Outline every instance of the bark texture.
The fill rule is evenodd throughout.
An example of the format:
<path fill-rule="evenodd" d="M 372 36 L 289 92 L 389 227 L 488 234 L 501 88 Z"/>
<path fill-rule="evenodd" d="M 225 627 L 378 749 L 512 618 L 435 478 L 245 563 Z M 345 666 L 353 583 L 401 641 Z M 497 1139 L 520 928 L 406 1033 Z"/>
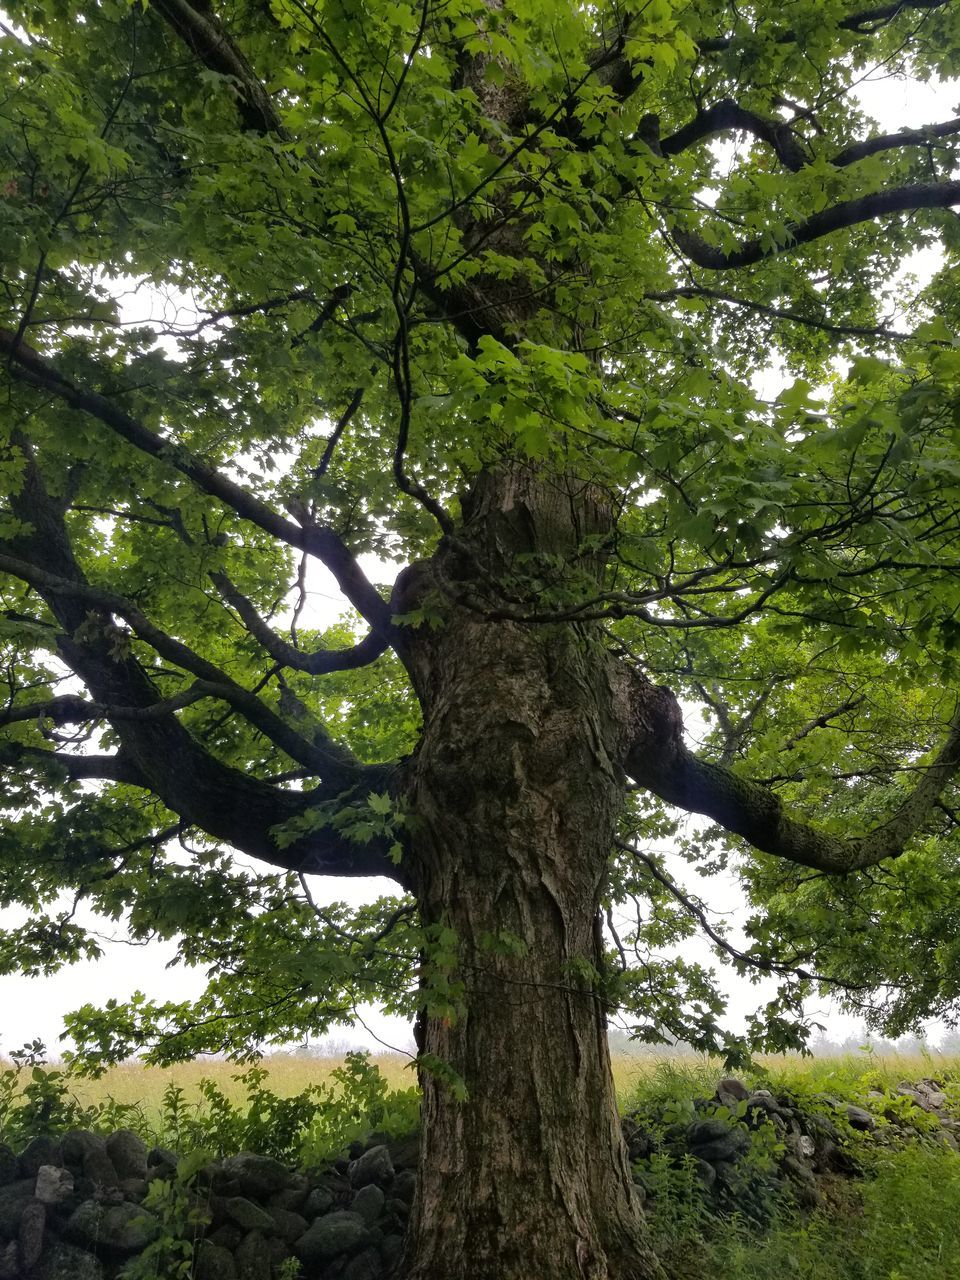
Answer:
<path fill-rule="evenodd" d="M 642 1242 L 643 1228 L 615 1106 L 607 1044 L 597 912 L 625 779 L 621 766 L 629 721 L 615 667 L 589 627 L 532 628 L 485 621 L 475 612 L 453 604 L 446 627 L 420 639 L 409 656 L 426 714 L 423 738 L 411 771 L 410 794 L 417 820 L 411 853 L 415 888 L 425 920 L 456 931 L 458 964 L 450 979 L 463 987 L 455 1017 L 427 1017 L 423 1050 L 450 1064 L 465 1081 L 470 1097 L 460 1104 L 432 1074 L 425 1074 L 421 1180 L 411 1231 L 407 1276 L 415 1280 L 646 1280 L 657 1270 Z M 520 469 L 484 479 L 468 505 L 466 544 L 439 566 L 453 585 L 463 575 L 508 574 L 518 555 L 535 554 L 541 545 L 572 547 L 604 521 L 603 503 Z"/>

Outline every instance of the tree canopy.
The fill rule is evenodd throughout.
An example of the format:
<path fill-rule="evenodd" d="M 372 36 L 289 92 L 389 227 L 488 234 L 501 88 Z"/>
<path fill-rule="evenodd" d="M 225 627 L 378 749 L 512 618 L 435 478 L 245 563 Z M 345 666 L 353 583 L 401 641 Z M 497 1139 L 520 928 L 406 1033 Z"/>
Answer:
<path fill-rule="evenodd" d="M 126 925 L 134 939 L 177 938 L 180 958 L 210 973 L 198 1002 L 145 999 L 71 1018 L 81 1054 L 98 1063 L 147 1044 L 160 1059 L 292 1040 L 346 1018 L 359 1001 L 456 1020 L 463 996 L 455 928 L 420 917 L 408 851 L 419 821 L 405 772 L 421 747 L 427 678 L 408 654 L 463 610 L 488 626 L 595 637 L 650 689 L 603 885 L 605 965 L 586 979 L 647 1035 L 727 1050 L 802 1044 L 801 998 L 819 984 L 891 1034 L 956 1013 L 960 978 L 960 702 L 960 350 L 958 117 L 878 133 L 855 91 L 867 76 L 946 81 L 960 71 L 960 6 L 948 0 L 856 5 L 847 0 L 631 0 L 580 6 L 556 0 L 105 0 L 7 4 L 0 50 L 1 249 L 0 904 L 26 906 L 29 923 L 0 934 L 0 968 L 45 973 L 101 948 L 74 917 L 80 902 Z M 470 536 L 483 477 L 506 467 L 540 479 L 574 518 L 542 523 L 508 555 L 488 556 Z M 673 957 L 675 944 L 705 929 L 720 958 L 746 977 L 778 976 L 779 993 L 742 1038 L 723 1031 L 719 987 L 703 966 Z M 748 947 L 733 947 L 709 907 L 709 876 L 736 866 L 749 896 Z M 390 875 L 397 895 L 358 910 L 324 901 L 312 875 Z M 348 612 L 335 628 L 312 630 L 302 611 L 312 562 L 332 572 Z M 654 850 L 669 838 L 707 881 L 684 889 Z M 904 274 L 916 249 L 937 245 L 942 267 L 921 289 Z M 356 558 L 368 552 L 396 568 L 395 582 L 371 583 Z M 785 370 L 784 390 L 768 399 L 755 376 L 772 361 Z M 679 737 L 680 701 L 705 727 L 695 749 Z M 506 925 L 490 949 L 506 958 L 524 942 Z M 233 863 L 232 850 L 258 860 L 256 874 Z"/>

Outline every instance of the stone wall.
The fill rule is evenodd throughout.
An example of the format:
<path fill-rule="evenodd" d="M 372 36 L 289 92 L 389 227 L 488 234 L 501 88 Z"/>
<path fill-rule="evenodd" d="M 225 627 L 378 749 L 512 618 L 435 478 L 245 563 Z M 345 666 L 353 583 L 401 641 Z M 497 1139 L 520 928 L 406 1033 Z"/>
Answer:
<path fill-rule="evenodd" d="M 192 1221 L 188 1242 L 195 1247 L 194 1280 L 273 1280 L 278 1274 L 356 1280 L 382 1280 L 394 1271 L 401 1253 L 406 1220 L 415 1190 L 416 1138 L 354 1151 L 354 1159 L 306 1175 L 267 1157 L 243 1153 L 204 1166 L 181 1192 Z M 86 1131 L 72 1131 L 61 1138 L 37 1137 L 19 1155 L 0 1147 L 0 1280 L 110 1280 L 121 1275 L 169 1229 L 149 1192 L 154 1181 L 176 1184 L 178 1156 L 161 1148 L 149 1149 L 135 1133 L 122 1129 L 105 1138 Z M 157 1280 L 165 1280 L 158 1258 Z"/>
<path fill-rule="evenodd" d="M 37 1136 L 19 1153 L 0 1145 L 0 1280 L 117 1280 L 124 1275 L 169 1280 L 175 1259 L 190 1260 L 192 1280 L 385 1280 L 396 1274 L 416 1182 L 418 1139 L 380 1140 L 376 1135 L 330 1167 L 301 1173 L 267 1157 L 246 1152 L 203 1165 L 189 1180 L 178 1174 L 178 1155 L 161 1148 L 149 1149 L 133 1131 L 123 1129 L 104 1137 L 80 1129 L 57 1137 Z M 872 1131 L 875 1141 L 917 1140 L 942 1142 L 956 1150 L 958 1125 L 936 1080 L 903 1085 L 893 1102 L 877 1094 L 876 1114 L 824 1096 L 814 1109 L 725 1078 L 712 1098 L 692 1099 L 683 1114 L 659 1120 L 648 1111 L 625 1115 L 623 1123 L 640 1195 L 649 1199 L 657 1194 L 655 1167 L 693 1171 L 705 1203 L 719 1213 L 733 1210 L 761 1222 L 773 1196 L 786 1191 L 805 1206 L 817 1205 L 819 1175 L 856 1173 L 856 1161 L 844 1136 L 851 1130 Z"/>

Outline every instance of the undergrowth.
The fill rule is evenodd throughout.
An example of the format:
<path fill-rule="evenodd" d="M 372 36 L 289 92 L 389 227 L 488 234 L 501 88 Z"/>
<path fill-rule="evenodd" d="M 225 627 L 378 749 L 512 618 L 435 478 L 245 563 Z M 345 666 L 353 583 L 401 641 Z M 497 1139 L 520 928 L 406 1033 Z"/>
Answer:
<path fill-rule="evenodd" d="M 868 1159 L 863 1181 L 845 1181 L 830 1188 L 826 1206 L 806 1215 L 784 1204 L 765 1231 L 735 1214 L 720 1220 L 710 1218 L 690 1200 L 684 1201 L 682 1214 L 676 1202 L 657 1201 L 649 1217 L 654 1246 L 671 1280 L 700 1280 L 704 1276 L 722 1277 L 726 1280 L 956 1280 L 960 1275 L 960 1158 L 955 1152 L 910 1146 L 891 1152 L 877 1153 Z"/>
<path fill-rule="evenodd" d="M 895 1090 L 900 1080 L 936 1076 L 955 1114 L 960 1115 L 960 1067 L 943 1061 L 876 1061 L 868 1057 L 801 1062 L 770 1061 L 741 1076 L 752 1087 L 763 1086 L 805 1108 L 823 1110 L 825 1096 L 868 1107 L 876 1118 L 880 1140 L 847 1132 L 865 1176 L 860 1180 L 836 1179 L 822 1182 L 823 1207 L 803 1213 L 787 1197 L 769 1196 L 758 1214 L 749 1178 L 763 1175 L 773 1156 L 769 1132 L 755 1133 L 731 1207 L 719 1217 L 708 1209 L 693 1161 L 650 1160 L 645 1171 L 650 1239 L 670 1280 L 693 1280 L 707 1275 L 732 1280 L 958 1280 L 960 1276 L 960 1154 L 925 1142 L 886 1149 L 881 1139 L 893 1121 L 910 1124 L 920 1138 L 938 1124 Z M 193 1271 L 186 1174 L 206 1160 L 247 1149 L 303 1167 L 328 1163 L 374 1131 L 400 1137 L 417 1128 L 420 1096 L 416 1088 L 396 1089 L 368 1055 L 352 1053 L 318 1080 L 284 1096 L 274 1090 L 269 1070 L 260 1066 L 225 1074 L 225 1063 L 201 1081 L 191 1097 L 173 1080 L 148 1104 L 79 1096 L 69 1072 L 42 1063 L 42 1046 L 34 1044 L 0 1070 L 0 1141 L 19 1150 L 34 1135 L 83 1128 L 105 1133 L 125 1126 L 148 1141 L 181 1152 L 183 1179 L 156 1183 L 156 1195 L 170 1200 L 151 1206 L 170 1227 L 156 1244 L 157 1257 L 141 1257 L 138 1267 L 188 1280 Z M 711 1098 L 720 1072 L 714 1064 L 680 1059 L 645 1067 L 621 1092 L 622 1104 L 652 1130 L 686 1126 L 693 1113 L 693 1098 Z M 723 1119 L 727 1110 L 713 1102 L 710 1116 Z"/>
<path fill-rule="evenodd" d="M 0 1141 L 18 1149 L 37 1134 L 59 1134 L 74 1128 L 107 1134 L 119 1128 L 131 1128 L 147 1142 L 186 1153 L 203 1149 L 212 1158 L 249 1150 L 304 1167 L 331 1162 L 356 1141 L 363 1141 L 374 1131 L 398 1137 L 414 1131 L 419 1123 L 419 1091 L 414 1087 L 393 1090 L 377 1067 L 364 1053 L 348 1053 L 326 1083 L 310 1084 L 293 1096 L 282 1097 L 268 1087 L 269 1072 L 258 1066 L 233 1074 L 234 1085 L 243 1091 L 239 1099 L 229 1096 L 215 1078 L 201 1079 L 196 1097 L 188 1098 L 182 1086 L 170 1082 L 163 1091 L 158 1112 L 133 1103 L 118 1103 L 108 1097 L 92 1103 L 81 1101 L 72 1091 L 70 1073 L 43 1065 L 41 1044 L 14 1055 L 14 1065 L 0 1071 Z"/>

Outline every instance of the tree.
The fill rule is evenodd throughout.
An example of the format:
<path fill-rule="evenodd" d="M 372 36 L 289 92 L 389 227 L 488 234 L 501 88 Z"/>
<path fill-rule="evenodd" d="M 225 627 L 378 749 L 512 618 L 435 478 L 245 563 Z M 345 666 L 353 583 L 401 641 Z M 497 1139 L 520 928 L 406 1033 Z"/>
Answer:
<path fill-rule="evenodd" d="M 57 894 L 126 922 L 134 937 L 179 937 L 181 959 L 208 967 L 210 988 L 196 1004 L 146 1001 L 73 1015 L 80 1057 L 101 1062 L 145 1044 L 161 1059 L 322 1032 L 364 998 L 418 1013 L 424 1152 L 405 1271 L 410 1280 L 639 1280 L 653 1275 L 616 1114 L 604 1031 L 611 1011 L 624 1008 L 643 1034 L 726 1051 L 803 1043 L 799 1000 L 819 983 L 893 1034 L 953 1008 L 960 976 L 957 823 L 960 480 L 960 303 L 946 265 L 922 293 L 896 275 L 919 246 L 957 252 L 956 119 L 878 134 L 854 93 L 866 74 L 950 78 L 960 64 L 960 6 L 950 0 L 784 0 L 735 6 L 715 0 L 510 0 L 109 0 L 82 4 L 8 3 L 3 54 L 2 593 L 4 822 L 0 900 L 30 907 L 30 924 L 3 935 L 3 964 L 40 972 L 99 949 Z M 780 991 L 742 1040 L 723 1034 L 713 977 L 697 964 L 657 956 L 699 929 L 740 973 L 778 977 Z M 752 905 L 741 949 L 649 846 L 667 838 L 705 874 L 736 862 Z M 309 876 L 391 876 L 398 896 L 355 912 L 323 902 Z M 358 620 L 317 634 L 302 611 L 314 563 L 326 567 Z M 404 566 L 388 591 L 363 575 L 359 554 Z M 774 357 L 789 377 L 772 403 L 752 378 Z M 696 752 L 684 737 L 681 702 L 705 723 Z M 232 863 L 232 850 L 258 860 L 257 875 Z"/>

